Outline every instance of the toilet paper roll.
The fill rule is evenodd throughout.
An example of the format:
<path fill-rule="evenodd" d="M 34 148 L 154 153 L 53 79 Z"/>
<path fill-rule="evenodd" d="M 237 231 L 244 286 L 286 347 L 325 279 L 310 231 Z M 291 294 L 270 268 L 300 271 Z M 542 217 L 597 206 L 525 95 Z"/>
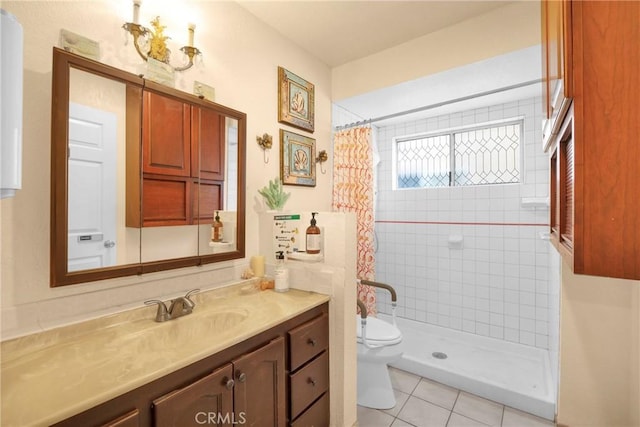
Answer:
<path fill-rule="evenodd" d="M 256 277 L 260 277 L 264 276 L 265 272 L 265 260 L 264 256 L 260 255 L 255 255 L 257 256 L 252 256 L 250 260 L 250 266 L 253 272 Z"/>

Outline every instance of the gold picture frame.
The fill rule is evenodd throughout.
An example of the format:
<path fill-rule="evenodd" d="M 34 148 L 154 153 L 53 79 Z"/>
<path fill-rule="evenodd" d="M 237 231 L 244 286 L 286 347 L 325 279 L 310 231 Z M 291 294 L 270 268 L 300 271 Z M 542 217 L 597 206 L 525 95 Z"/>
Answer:
<path fill-rule="evenodd" d="M 314 133 L 314 93 L 315 89 L 314 85 L 282 67 L 278 67 L 278 122 L 290 125 Z"/>
<path fill-rule="evenodd" d="M 280 132 L 280 178 L 283 184 L 315 187 L 316 183 L 316 148 L 315 139 L 281 129 Z"/>

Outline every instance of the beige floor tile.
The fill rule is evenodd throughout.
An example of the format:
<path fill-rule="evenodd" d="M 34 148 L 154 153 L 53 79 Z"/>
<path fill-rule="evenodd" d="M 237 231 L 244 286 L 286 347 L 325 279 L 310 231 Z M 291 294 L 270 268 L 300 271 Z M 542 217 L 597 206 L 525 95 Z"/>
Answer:
<path fill-rule="evenodd" d="M 487 425 L 455 413 L 452 413 L 447 424 L 447 427 L 486 427 Z"/>
<path fill-rule="evenodd" d="M 413 395 L 447 409 L 452 410 L 458 396 L 458 390 L 454 388 L 424 378 L 423 377 L 413 392 Z"/>
<path fill-rule="evenodd" d="M 400 419 L 396 418 L 391 427 L 416 427 Z"/>
<path fill-rule="evenodd" d="M 419 382 L 421 377 L 395 368 L 389 368 L 389 371 L 393 388 L 408 394 L 411 394 Z"/>
<path fill-rule="evenodd" d="M 491 426 L 501 426 L 503 410 L 504 406 L 495 402 L 464 392 L 460 392 L 460 393 L 452 411 L 464 416 Z"/>
<path fill-rule="evenodd" d="M 383 412 L 378 410 L 359 406 L 357 407 L 358 427 L 390 427 L 393 421 L 394 421 L 394 417 Z"/>
<path fill-rule="evenodd" d="M 406 402 L 410 395 L 401 391 L 397 390 L 394 389 L 394 393 L 396 400 L 396 405 L 393 409 L 383 410 L 383 412 L 384 412 L 395 417 L 400 411 Z"/>
<path fill-rule="evenodd" d="M 502 423 L 502 427 L 552 427 L 555 425 L 553 421 L 548 420 L 508 407 L 504 407 L 504 414 Z"/>
<path fill-rule="evenodd" d="M 445 427 L 450 414 L 450 411 L 438 406 L 413 396 L 411 395 L 398 415 L 398 418 L 415 426 L 420 427 Z"/>

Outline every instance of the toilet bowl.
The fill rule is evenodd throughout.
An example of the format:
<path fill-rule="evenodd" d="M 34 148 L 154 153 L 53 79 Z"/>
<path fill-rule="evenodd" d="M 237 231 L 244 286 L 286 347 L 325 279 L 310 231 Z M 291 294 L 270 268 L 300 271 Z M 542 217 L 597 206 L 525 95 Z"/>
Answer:
<path fill-rule="evenodd" d="M 403 353 L 401 346 L 402 334 L 395 325 L 376 318 L 368 316 L 363 320 L 358 314 L 356 318 L 357 340 L 357 374 L 358 382 L 357 401 L 358 405 L 376 409 L 389 409 L 397 405 L 387 365 L 399 359 Z"/>

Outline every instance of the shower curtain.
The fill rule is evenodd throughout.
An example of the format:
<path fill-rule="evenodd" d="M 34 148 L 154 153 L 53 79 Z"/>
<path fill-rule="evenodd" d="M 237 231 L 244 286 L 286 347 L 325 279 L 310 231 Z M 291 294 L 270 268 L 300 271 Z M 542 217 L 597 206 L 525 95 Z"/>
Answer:
<path fill-rule="evenodd" d="M 337 132 L 334 136 L 334 152 L 333 175 L 334 179 L 333 194 L 333 211 L 355 212 L 357 224 L 357 275 L 358 279 L 374 280 L 375 272 L 374 227 L 374 183 L 372 129 L 368 127 L 357 127 Z M 358 298 L 366 304 L 368 314 L 376 314 L 376 296 L 374 288 L 358 284 Z"/>

